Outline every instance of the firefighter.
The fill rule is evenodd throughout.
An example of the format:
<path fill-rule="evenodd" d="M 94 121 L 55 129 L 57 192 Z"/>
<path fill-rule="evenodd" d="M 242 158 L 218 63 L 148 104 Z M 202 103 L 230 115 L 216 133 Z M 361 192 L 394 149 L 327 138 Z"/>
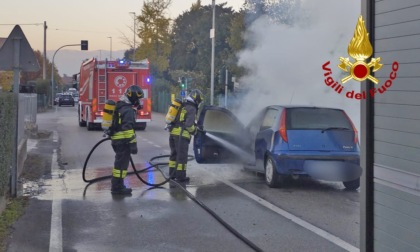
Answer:
<path fill-rule="evenodd" d="M 177 117 L 170 127 L 170 134 L 169 143 L 171 151 L 169 159 L 169 170 L 170 178 L 180 182 L 189 182 L 189 177 L 186 176 L 186 170 L 189 144 L 191 140 L 191 136 L 195 135 L 197 128 L 195 122 L 197 112 L 200 104 L 203 100 L 203 95 L 200 90 L 194 89 L 190 93 L 181 107 Z"/>
<path fill-rule="evenodd" d="M 130 159 L 130 154 L 137 154 L 138 151 L 136 137 L 134 127 L 135 129 L 136 110 L 141 107 L 140 98 L 141 100 L 144 96 L 143 90 L 139 87 L 134 85 L 128 88 L 116 104 L 115 111 L 113 117 L 113 133 L 111 136 L 112 145 L 115 155 L 114 167 L 112 171 L 111 188 L 111 194 L 121 194 L 126 195 L 131 194 L 132 190 L 131 188 L 127 188 L 124 184 L 124 179 L 127 175 L 127 171 Z"/>

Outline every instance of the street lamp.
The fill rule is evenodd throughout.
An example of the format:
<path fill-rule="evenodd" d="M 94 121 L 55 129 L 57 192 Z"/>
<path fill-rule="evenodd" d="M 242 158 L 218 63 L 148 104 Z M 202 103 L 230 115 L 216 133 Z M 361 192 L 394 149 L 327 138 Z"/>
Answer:
<path fill-rule="evenodd" d="M 112 37 L 106 37 L 110 39 L 110 60 L 112 60 Z"/>
<path fill-rule="evenodd" d="M 72 46 L 81 46 L 81 50 L 88 50 L 88 41 L 86 40 L 81 40 L 81 43 L 79 44 L 72 44 L 64 45 L 59 48 L 54 52 L 52 60 L 51 71 L 51 106 L 55 105 L 54 104 L 54 66 L 54 62 L 55 56 L 59 50 L 65 47 Z"/>
<path fill-rule="evenodd" d="M 136 43 L 135 45 L 136 41 L 135 43 L 136 31 L 136 13 L 134 12 L 129 12 L 129 14 L 133 14 L 134 23 L 133 24 L 133 34 L 134 32 L 133 41 L 133 59 L 131 60 L 135 61 L 135 53 Z"/>

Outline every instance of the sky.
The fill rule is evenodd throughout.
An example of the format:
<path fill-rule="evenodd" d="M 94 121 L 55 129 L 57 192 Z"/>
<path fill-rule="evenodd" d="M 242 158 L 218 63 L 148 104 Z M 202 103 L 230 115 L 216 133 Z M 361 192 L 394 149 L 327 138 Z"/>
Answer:
<path fill-rule="evenodd" d="M 124 44 L 122 38 L 124 33 L 128 38 L 133 38 L 133 33 L 131 29 L 134 22 L 133 15 L 129 12 L 134 12 L 138 15 L 140 15 L 144 0 L 74 0 L 70 1 L 58 0 L 14 0 L 10 1 L 2 1 L 0 11 L 0 37 L 6 37 L 10 34 L 15 24 L 20 24 L 22 29 L 32 48 L 43 52 L 44 36 L 43 22 L 47 21 L 47 51 L 54 51 L 63 45 L 74 44 L 80 44 L 81 40 L 89 40 L 89 50 L 102 50 L 106 51 L 115 50 L 129 50 L 128 45 Z M 172 0 L 172 3 L 167 14 L 170 18 L 175 18 L 179 15 L 188 10 L 196 0 Z M 243 4 L 244 0 L 216 0 L 216 4 L 226 2 L 228 6 L 232 7 L 238 11 Z M 202 5 L 208 5 L 213 2 L 210 0 L 202 0 Z M 69 48 L 71 50 L 79 50 L 79 47 Z"/>

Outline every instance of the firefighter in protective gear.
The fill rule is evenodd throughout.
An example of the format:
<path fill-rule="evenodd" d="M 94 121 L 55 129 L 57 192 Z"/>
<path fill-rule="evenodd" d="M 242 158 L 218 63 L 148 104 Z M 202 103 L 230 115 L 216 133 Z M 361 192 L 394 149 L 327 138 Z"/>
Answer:
<path fill-rule="evenodd" d="M 188 157 L 188 150 L 191 137 L 196 134 L 197 128 L 195 121 L 198 108 L 203 99 L 203 93 L 196 89 L 190 92 L 180 109 L 179 115 L 177 117 L 170 130 L 170 134 L 169 143 L 171 151 L 169 159 L 169 170 L 170 178 L 180 182 L 188 182 L 190 178 L 186 176 L 186 169 Z"/>
<path fill-rule="evenodd" d="M 137 144 L 135 132 L 136 110 L 132 108 L 140 106 L 140 101 L 144 96 L 143 90 L 139 87 L 134 85 L 128 88 L 116 104 L 115 111 L 113 117 L 113 133 L 111 136 L 112 145 L 115 155 L 114 167 L 112 171 L 111 188 L 111 194 L 131 194 L 132 190 L 131 188 L 127 188 L 124 184 L 124 179 L 127 175 L 127 171 L 130 159 L 130 154 L 137 154 Z"/>

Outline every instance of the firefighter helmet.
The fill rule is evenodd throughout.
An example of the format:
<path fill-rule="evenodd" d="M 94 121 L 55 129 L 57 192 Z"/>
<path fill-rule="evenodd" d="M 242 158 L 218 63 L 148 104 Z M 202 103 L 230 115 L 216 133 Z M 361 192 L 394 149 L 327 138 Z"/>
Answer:
<path fill-rule="evenodd" d="M 203 95 L 201 91 L 197 89 L 194 89 L 190 92 L 189 96 L 194 102 L 198 107 L 203 100 Z"/>
<path fill-rule="evenodd" d="M 125 95 L 131 103 L 132 105 L 136 106 L 140 105 L 140 99 L 144 97 L 144 93 L 142 89 L 139 87 L 135 85 L 133 85 L 128 88 L 127 89 L 124 94 L 126 94 Z"/>

